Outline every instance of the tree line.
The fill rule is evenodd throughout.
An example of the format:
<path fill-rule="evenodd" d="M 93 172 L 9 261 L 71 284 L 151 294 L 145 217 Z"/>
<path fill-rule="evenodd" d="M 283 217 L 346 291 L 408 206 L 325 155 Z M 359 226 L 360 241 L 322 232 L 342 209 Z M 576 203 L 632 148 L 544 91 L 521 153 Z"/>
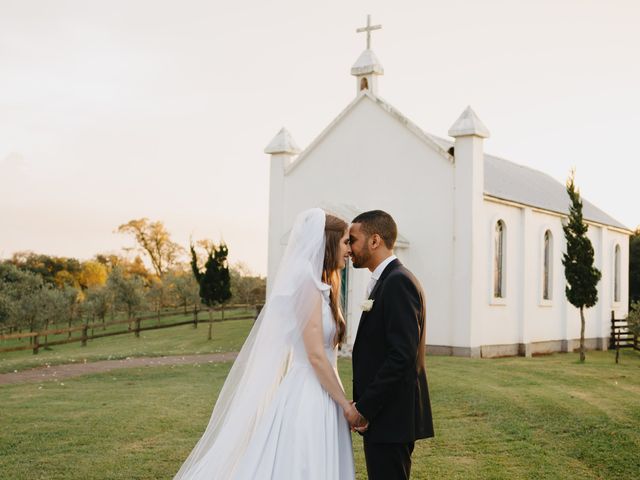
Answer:
<path fill-rule="evenodd" d="M 89 320 L 105 322 L 107 317 L 124 316 L 130 319 L 142 312 L 158 312 L 167 308 L 182 308 L 186 314 L 191 308 L 208 308 L 227 303 L 257 304 L 265 302 L 266 279 L 254 274 L 242 263 L 230 267 L 227 261 L 228 247 L 225 243 L 216 244 L 209 239 L 190 243 L 188 258 L 186 249 L 171 240 L 171 236 L 161 221 L 151 221 L 144 218 L 131 221 L 118 227 L 118 232 L 132 235 L 135 243 L 135 256 L 116 254 L 97 254 L 94 258 L 84 261 L 73 258 L 53 256 L 31 252 L 19 252 L 0 262 L 0 327 L 10 331 L 27 329 L 31 332 L 46 329 L 53 325 L 76 323 Z M 145 265 L 144 258 L 151 267 Z"/>

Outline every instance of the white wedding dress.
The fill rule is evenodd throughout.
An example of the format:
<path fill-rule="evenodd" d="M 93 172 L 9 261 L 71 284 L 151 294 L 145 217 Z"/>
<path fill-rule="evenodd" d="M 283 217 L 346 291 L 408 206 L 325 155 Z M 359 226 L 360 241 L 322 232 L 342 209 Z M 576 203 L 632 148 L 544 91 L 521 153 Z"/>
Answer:
<path fill-rule="evenodd" d="M 337 350 L 333 345 L 335 324 L 329 303 L 329 286 L 320 282 L 325 250 L 325 211 L 316 208 L 303 211 L 296 217 L 270 295 L 236 359 L 219 394 L 207 427 L 196 445 L 175 476 L 173 480 L 351 480 L 355 477 L 350 431 L 342 411 L 321 385 L 308 359 L 303 339 L 303 333 L 308 322 L 321 309 L 324 349 L 330 364 L 337 369 Z"/>
<path fill-rule="evenodd" d="M 355 475 L 350 430 L 341 409 L 322 387 L 308 359 L 302 338 L 293 348 L 290 368 L 279 387 L 272 402 L 251 439 L 234 479 L 243 480 L 275 479 L 280 480 L 352 480 Z M 329 303 L 329 285 L 323 290 L 322 315 L 324 345 L 326 354 L 337 375 L 337 348 L 333 347 L 335 324 Z"/>

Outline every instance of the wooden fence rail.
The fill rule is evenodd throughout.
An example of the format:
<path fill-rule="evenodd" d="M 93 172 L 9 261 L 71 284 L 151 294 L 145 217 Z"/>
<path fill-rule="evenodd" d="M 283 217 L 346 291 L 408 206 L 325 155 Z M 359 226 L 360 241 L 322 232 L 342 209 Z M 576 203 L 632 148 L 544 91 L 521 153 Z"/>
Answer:
<path fill-rule="evenodd" d="M 242 304 L 240 305 L 230 305 L 211 309 L 215 312 L 221 312 L 221 319 L 205 320 L 198 320 L 198 314 L 206 310 L 194 309 L 186 314 L 194 317 L 189 320 L 182 320 L 169 323 L 156 323 L 152 325 L 141 325 L 146 320 L 158 320 L 162 317 L 174 316 L 178 315 L 185 316 L 184 310 L 165 312 L 141 316 L 129 319 L 113 321 L 104 323 L 100 322 L 88 323 L 73 327 L 47 330 L 35 332 L 16 333 L 0 335 L 0 341 L 11 340 L 30 339 L 30 343 L 25 345 L 18 345 L 0 348 L 0 353 L 32 349 L 34 355 L 42 348 L 76 342 L 81 342 L 81 346 L 86 346 L 87 341 L 110 336 L 134 333 L 136 337 L 140 337 L 140 332 L 144 331 L 191 325 L 197 328 L 198 323 L 209 323 L 208 339 L 211 339 L 212 323 L 218 321 L 255 319 L 260 311 L 260 305 L 252 305 Z M 255 310 L 255 314 L 225 317 L 225 311 L 238 309 Z M 127 330 L 103 331 L 108 327 L 119 325 L 128 324 Z M 48 340 L 48 336 L 60 335 L 69 334 L 68 338 L 56 340 Z M 102 332 L 94 333 L 94 329 L 103 328 Z M 75 332 L 81 332 L 80 336 L 71 336 Z M 41 344 L 41 339 L 45 340 Z"/>
<path fill-rule="evenodd" d="M 616 353 L 616 363 L 618 363 L 620 349 L 631 348 L 637 351 L 640 351 L 640 338 L 630 330 L 627 319 L 616 319 L 614 311 L 611 311 L 611 332 L 609 348 L 611 349 L 615 349 Z"/>

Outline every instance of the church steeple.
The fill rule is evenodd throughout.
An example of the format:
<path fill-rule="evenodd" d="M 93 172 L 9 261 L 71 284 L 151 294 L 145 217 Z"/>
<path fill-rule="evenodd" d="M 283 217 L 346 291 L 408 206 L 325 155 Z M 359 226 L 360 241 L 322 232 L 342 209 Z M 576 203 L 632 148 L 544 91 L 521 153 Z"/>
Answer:
<path fill-rule="evenodd" d="M 367 90 L 374 94 L 377 94 L 377 76 L 385 73 L 382 65 L 371 48 L 371 31 L 381 29 L 382 25 L 371 25 L 371 15 L 367 15 L 367 26 L 356 30 L 357 33 L 367 32 L 367 41 L 366 48 L 361 54 L 351 69 L 351 75 L 355 76 L 357 81 L 356 85 L 358 95 L 362 90 Z"/>

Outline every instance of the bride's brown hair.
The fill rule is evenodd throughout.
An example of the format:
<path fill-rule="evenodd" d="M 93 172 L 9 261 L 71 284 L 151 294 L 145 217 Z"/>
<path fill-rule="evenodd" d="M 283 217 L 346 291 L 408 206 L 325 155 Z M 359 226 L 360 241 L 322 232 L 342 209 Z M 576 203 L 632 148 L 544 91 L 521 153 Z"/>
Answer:
<path fill-rule="evenodd" d="M 325 227 L 325 251 L 322 276 L 322 281 L 330 285 L 330 306 L 336 325 L 336 333 L 334 337 L 334 345 L 342 344 L 345 340 L 346 334 L 346 323 L 344 319 L 340 305 L 341 287 L 342 276 L 339 269 L 340 261 L 340 241 L 348 228 L 348 224 L 343 220 L 330 214 L 326 214 Z"/>

